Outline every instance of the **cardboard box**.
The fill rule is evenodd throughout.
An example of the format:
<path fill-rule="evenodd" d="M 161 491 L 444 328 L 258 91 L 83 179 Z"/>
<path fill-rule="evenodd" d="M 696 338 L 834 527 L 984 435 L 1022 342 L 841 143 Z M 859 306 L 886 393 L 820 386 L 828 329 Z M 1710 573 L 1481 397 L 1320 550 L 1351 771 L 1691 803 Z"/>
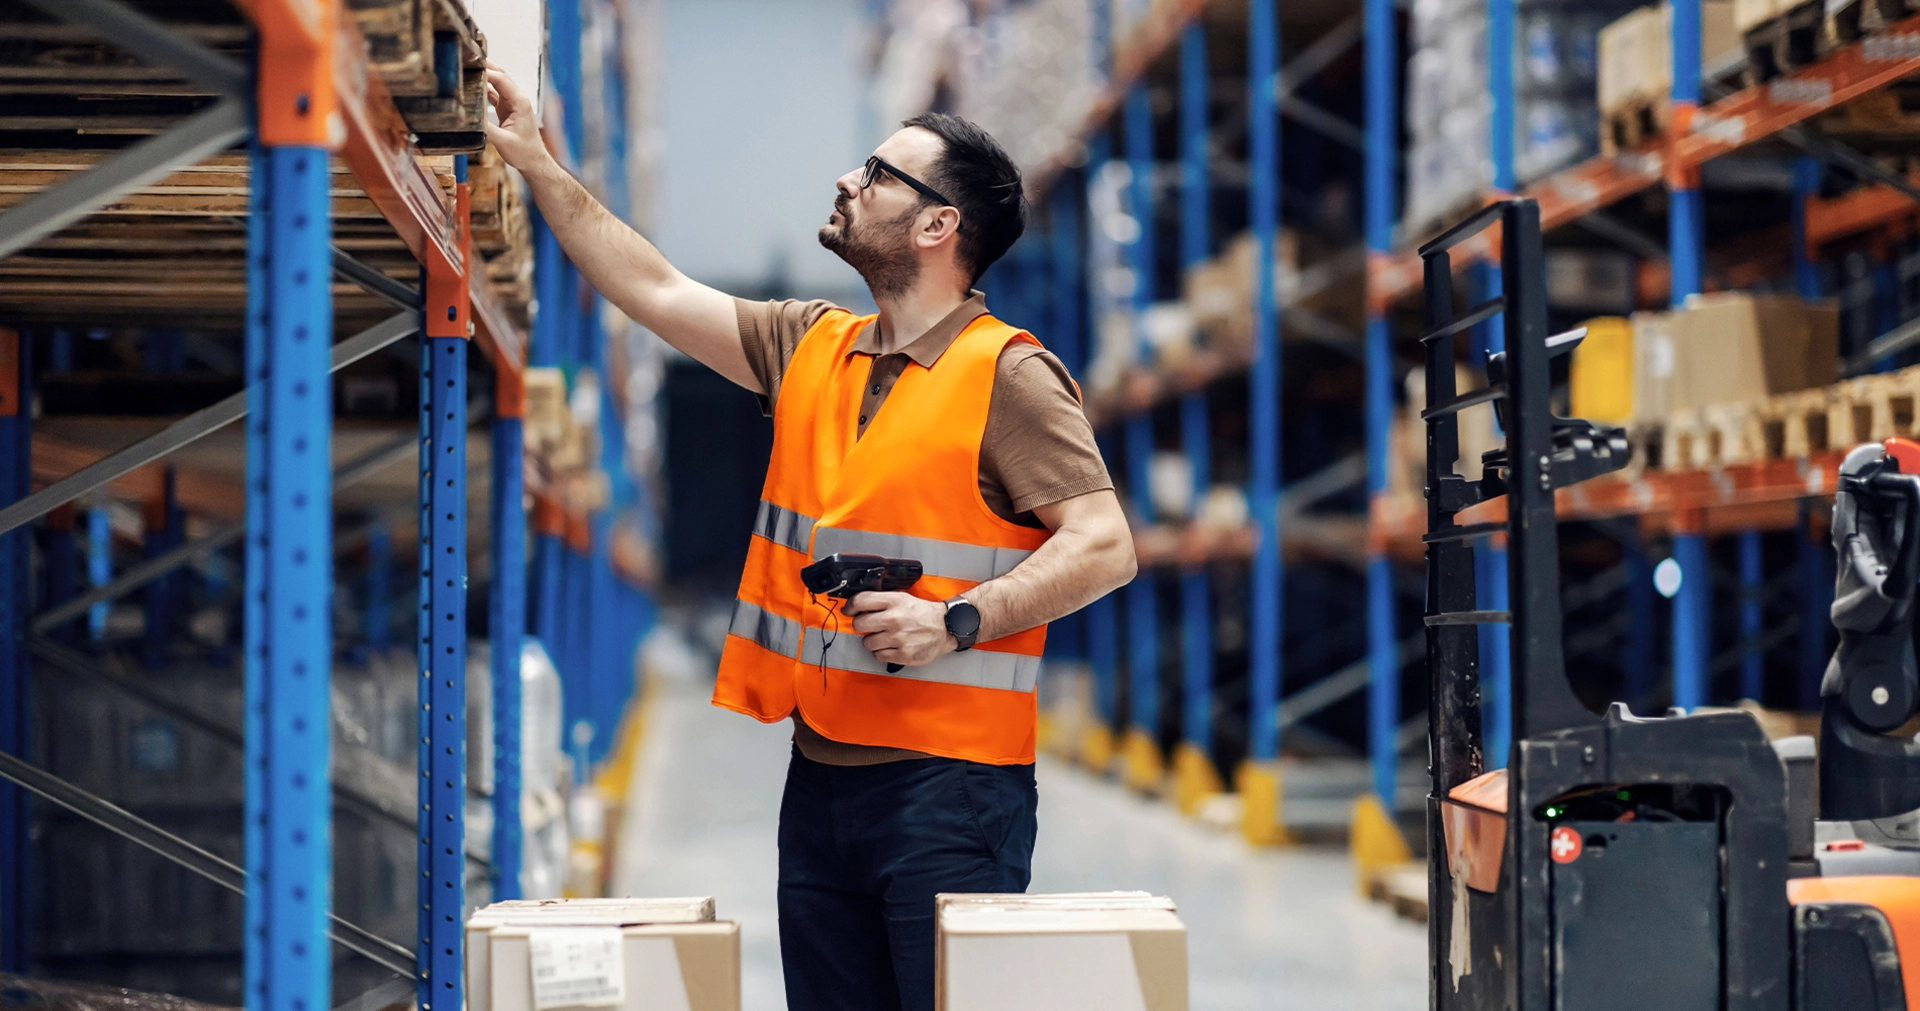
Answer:
<path fill-rule="evenodd" d="M 1788 296 L 1760 296 L 1738 291 L 1694 296 L 1670 318 L 1674 357 L 1668 411 L 1679 411 L 1724 403 L 1763 400 L 1771 396 L 1835 382 L 1838 351 L 1838 308 L 1830 299 L 1811 302 Z"/>
<path fill-rule="evenodd" d="M 1162 909 L 1172 911 L 1177 909 L 1172 899 L 1142 891 L 1092 892 L 1034 894 L 1016 893 L 943 893 L 936 895 L 936 913 L 951 906 L 993 907 L 1023 909 L 1071 908 L 1082 909 Z"/>
<path fill-rule="evenodd" d="M 490 937 L 496 929 L 548 926 L 587 926 L 620 927 L 638 924 L 674 924 L 715 921 L 714 900 L 710 897 L 643 898 L 597 898 L 506 900 L 479 909 L 469 917 L 465 927 L 465 968 L 468 1011 L 492 1011 L 490 981 L 492 971 Z"/>
<path fill-rule="evenodd" d="M 528 367 L 524 373 L 524 436 L 529 453 L 541 452 L 558 444 L 563 438 L 570 418 L 565 375 L 561 369 L 550 367 Z"/>
<path fill-rule="evenodd" d="M 1035 897 L 937 902 L 936 1007 L 942 1011 L 1186 1011 L 1188 1004 L 1186 931 L 1168 900 L 1145 897 L 1104 898 Z"/>
<path fill-rule="evenodd" d="M 1666 312 L 1639 312 L 1628 318 L 1633 331 L 1633 420 L 1639 423 L 1662 424 L 1669 415 L 1676 356 L 1672 337 L 1671 314 Z"/>
<path fill-rule="evenodd" d="M 601 1004 L 625 1011 L 740 1011 L 739 924 L 724 921 L 640 924 L 607 929 L 619 930 L 622 999 L 616 1004 Z M 492 1011 L 536 1011 L 532 964 L 534 944 L 544 926 L 500 926 L 489 932 L 489 986 Z"/>
<path fill-rule="evenodd" d="M 1597 103 L 1603 114 L 1641 103 L 1666 103 L 1671 93 L 1671 5 L 1639 8 L 1603 28 L 1598 35 Z M 1712 67 L 1742 46 L 1741 32 L 1735 28 L 1739 0 L 1701 0 L 1701 67 Z"/>

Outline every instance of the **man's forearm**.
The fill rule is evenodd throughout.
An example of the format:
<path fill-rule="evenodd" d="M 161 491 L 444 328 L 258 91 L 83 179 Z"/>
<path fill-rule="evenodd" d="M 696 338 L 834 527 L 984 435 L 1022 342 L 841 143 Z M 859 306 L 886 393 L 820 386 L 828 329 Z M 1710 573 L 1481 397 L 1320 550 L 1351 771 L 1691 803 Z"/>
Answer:
<path fill-rule="evenodd" d="M 1009 574 L 977 585 L 962 595 L 981 612 L 980 641 L 988 641 L 1033 628 L 1071 614 L 1131 580 L 1135 567 L 1130 531 L 1123 527 L 1089 532 L 1061 529 Z"/>
<path fill-rule="evenodd" d="M 675 271 L 662 254 L 644 237 L 613 215 L 576 179 L 550 158 L 523 175 L 546 223 L 586 280 L 636 322 L 654 328 L 647 316 L 649 307 L 623 295 L 624 285 L 660 285 L 671 281 Z"/>

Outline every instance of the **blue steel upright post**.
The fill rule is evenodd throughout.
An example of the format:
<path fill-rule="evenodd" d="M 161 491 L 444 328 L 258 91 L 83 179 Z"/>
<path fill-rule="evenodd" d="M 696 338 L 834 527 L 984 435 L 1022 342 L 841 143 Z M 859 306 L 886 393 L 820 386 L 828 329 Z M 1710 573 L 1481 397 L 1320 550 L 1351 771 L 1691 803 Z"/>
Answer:
<path fill-rule="evenodd" d="M 1366 0 L 1364 44 L 1366 157 L 1364 210 L 1368 256 L 1385 257 L 1391 253 L 1393 223 L 1396 216 L 1395 184 L 1398 129 L 1396 20 L 1393 0 Z M 1382 538 L 1369 536 L 1367 559 L 1368 725 L 1369 750 L 1375 796 L 1391 811 L 1395 792 L 1396 740 L 1400 702 L 1400 678 L 1391 567 Z M 1369 509 L 1375 516 L 1386 492 L 1394 381 L 1391 339 L 1385 308 L 1369 291 L 1366 338 L 1366 422 Z"/>
<path fill-rule="evenodd" d="M 1099 772 L 1109 771 L 1116 751 L 1114 733 L 1124 725 L 1124 717 L 1118 710 L 1118 679 L 1119 663 L 1117 597 L 1119 590 L 1098 598 L 1087 606 L 1084 627 L 1086 642 L 1085 647 L 1093 683 L 1093 705 L 1095 720 L 1080 744 L 1080 759 Z M 1103 130 L 1090 140 L 1086 179 L 1098 179 L 1112 158 L 1111 136 Z M 1102 457 L 1112 471 L 1114 456 L 1111 437 L 1096 430 L 1096 439 Z M 1104 59 L 1105 52 L 1096 47 L 1096 56 Z M 1092 356 L 1089 348 L 1081 361 L 1090 360 Z M 1083 200 L 1092 189 L 1089 185 L 1081 195 Z M 1089 207 L 1088 227 L 1094 226 Z M 1095 10 L 1097 30 L 1101 11 Z M 1092 291 L 1090 280 L 1086 290 Z"/>
<path fill-rule="evenodd" d="M 491 447 L 491 522 L 492 588 L 489 618 L 494 753 L 493 828 L 490 849 L 492 901 L 522 897 L 522 683 L 521 656 L 526 623 L 526 517 L 523 502 L 523 455 L 524 379 L 520 372 L 503 366 L 498 370 Z"/>
<path fill-rule="evenodd" d="M 1126 591 L 1130 716 L 1124 747 L 1127 783 L 1141 789 L 1158 788 L 1165 768 L 1158 744 L 1160 679 L 1156 575 L 1150 566 L 1142 566 Z M 1150 98 L 1144 82 L 1130 88 L 1125 103 L 1125 141 L 1131 181 L 1130 207 L 1139 227 L 1128 258 L 1135 276 L 1133 302 L 1136 352 L 1141 364 L 1151 366 L 1151 349 L 1144 332 L 1144 315 L 1155 299 L 1156 251 L 1153 119 Z M 1126 463 L 1131 501 L 1139 523 L 1151 523 L 1156 519 L 1149 484 L 1154 442 L 1151 410 L 1131 412 L 1124 422 Z"/>
<path fill-rule="evenodd" d="M 1518 0 L 1488 0 L 1488 80 L 1490 95 L 1489 147 L 1493 174 L 1491 185 L 1496 194 L 1512 193 L 1518 188 L 1515 167 L 1515 36 Z M 1479 630 L 1486 768 L 1504 767 L 1508 756 L 1511 722 L 1511 644 L 1509 628 L 1488 624 Z M 1476 579 L 1481 609 L 1504 610 L 1508 608 L 1509 558 L 1504 542 L 1481 541 L 1475 547 Z M 1469 266 L 1476 301 L 1502 296 L 1500 270 L 1492 263 L 1481 261 Z M 1504 350 L 1504 328 L 1492 319 L 1475 328 L 1483 356 Z"/>
<path fill-rule="evenodd" d="M 248 1011 L 320 1011 L 331 1006 L 331 953 L 326 931 L 331 892 L 329 679 L 331 670 L 331 397 L 329 355 L 332 328 L 328 127 L 336 114 L 331 74 L 335 3 L 319 0 L 317 17 L 279 1 L 257 4 L 259 75 L 248 259 L 249 307 L 247 365 L 250 398 L 245 693 L 247 915 L 244 997 Z"/>
<path fill-rule="evenodd" d="M 1758 701 L 1762 699 L 1763 691 L 1765 650 L 1758 647 L 1756 641 L 1762 632 L 1764 580 L 1761 533 L 1756 530 L 1742 531 L 1739 540 L 1739 571 L 1741 591 L 1740 624 L 1742 644 L 1741 697 Z"/>
<path fill-rule="evenodd" d="M 1211 725 L 1214 660 L 1208 569 L 1204 561 L 1184 568 L 1181 577 L 1183 660 L 1182 743 L 1174 761 L 1176 801 L 1184 812 L 1192 813 L 1204 796 L 1222 789 L 1211 755 Z M 1210 185 L 1207 143 L 1208 115 L 1208 68 L 1204 25 L 1196 19 L 1183 29 L 1180 54 L 1180 117 L 1182 183 L 1180 261 L 1184 270 L 1206 261 L 1210 251 Z M 1188 521 L 1192 523 L 1211 484 L 1211 447 L 1207 396 L 1203 389 L 1186 393 L 1181 402 L 1183 447 L 1190 466 L 1194 505 Z"/>
<path fill-rule="evenodd" d="M 30 761 L 31 670 L 20 649 L 16 648 L 27 612 L 29 580 L 24 543 L 31 529 L 21 528 L 0 536 L 0 751 Z M 0 971 L 25 974 L 30 960 L 29 869 L 30 796 L 22 787 L 0 783 Z M 0 327 L 0 499 L 11 503 L 32 490 L 23 476 L 30 417 L 19 409 L 31 393 L 25 351 L 27 336 Z"/>
<path fill-rule="evenodd" d="M 470 201 L 466 156 L 456 156 L 455 263 L 430 254 L 423 269 L 419 474 L 421 597 L 420 627 L 419 910 L 417 1002 L 421 1011 L 460 1011 L 463 1005 L 461 957 L 465 896 L 467 503 L 466 498 L 467 362 L 471 330 L 467 266 L 472 260 L 469 232 Z"/>
<path fill-rule="evenodd" d="M 1711 643 L 1711 576 L 1702 518 L 1695 512 L 1676 516 L 1672 555 L 1681 567 L 1682 581 L 1674 600 L 1672 627 L 1673 706 L 1690 709 L 1707 703 Z M 1697 168 L 1668 166 L 1671 305 L 1676 310 L 1683 308 L 1689 297 L 1700 292 L 1704 254 L 1703 201 Z M 1671 122 L 1675 135 L 1686 135 L 1700 99 L 1701 0 L 1674 0 L 1671 6 Z"/>
<path fill-rule="evenodd" d="M 1279 31 L 1274 0 L 1249 0 L 1249 103 L 1250 217 L 1257 250 L 1249 445 L 1251 480 L 1249 499 L 1257 540 L 1252 572 L 1249 690 L 1249 763 L 1237 777 L 1244 800 L 1243 831 L 1252 842 L 1275 842 L 1281 839 L 1278 778 L 1272 766 L 1279 754 L 1279 701 L 1283 678 L 1283 590 L 1278 509 L 1281 471 L 1281 371 L 1278 306 L 1274 280 L 1276 234 L 1279 226 L 1280 140 L 1277 103 Z"/>

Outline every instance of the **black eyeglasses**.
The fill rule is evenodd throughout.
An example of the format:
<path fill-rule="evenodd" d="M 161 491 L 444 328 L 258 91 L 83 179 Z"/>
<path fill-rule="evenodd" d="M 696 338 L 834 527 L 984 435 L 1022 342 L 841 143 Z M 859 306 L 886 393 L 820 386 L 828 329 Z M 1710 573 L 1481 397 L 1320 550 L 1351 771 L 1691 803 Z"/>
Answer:
<path fill-rule="evenodd" d="M 958 206 L 928 185 L 881 159 L 876 155 L 869 158 L 865 164 L 861 178 L 861 190 L 870 188 L 880 171 L 884 171 L 924 196 L 944 206 Z"/>

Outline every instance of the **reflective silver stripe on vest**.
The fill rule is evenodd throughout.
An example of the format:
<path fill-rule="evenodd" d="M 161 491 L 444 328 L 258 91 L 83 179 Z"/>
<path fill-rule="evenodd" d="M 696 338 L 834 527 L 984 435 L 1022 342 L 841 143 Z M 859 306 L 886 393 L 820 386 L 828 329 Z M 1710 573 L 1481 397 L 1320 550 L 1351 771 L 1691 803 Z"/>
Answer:
<path fill-rule="evenodd" d="M 748 640 L 772 652 L 791 658 L 797 656 L 802 627 L 800 623 L 765 610 L 748 602 L 737 599 L 729 629 L 729 634 Z"/>
<path fill-rule="evenodd" d="M 838 552 L 871 554 L 920 561 L 925 575 L 977 582 L 982 582 L 1005 575 L 1032 554 L 1031 550 L 988 546 L 901 535 L 821 527 L 814 538 L 813 557 L 820 558 Z"/>
<path fill-rule="evenodd" d="M 760 503 L 752 533 L 803 554 L 808 551 L 810 538 L 816 520 L 763 499 Z"/>
<path fill-rule="evenodd" d="M 1041 663 L 1040 657 L 980 650 L 946 654 L 930 664 L 888 672 L 886 663 L 875 658 L 865 646 L 861 636 L 844 631 L 834 636 L 810 627 L 804 643 L 801 659 L 803 664 L 828 667 L 848 671 L 974 687 L 1027 692 L 1034 692 Z M 823 643 L 829 639 L 832 643 L 823 650 Z"/>

